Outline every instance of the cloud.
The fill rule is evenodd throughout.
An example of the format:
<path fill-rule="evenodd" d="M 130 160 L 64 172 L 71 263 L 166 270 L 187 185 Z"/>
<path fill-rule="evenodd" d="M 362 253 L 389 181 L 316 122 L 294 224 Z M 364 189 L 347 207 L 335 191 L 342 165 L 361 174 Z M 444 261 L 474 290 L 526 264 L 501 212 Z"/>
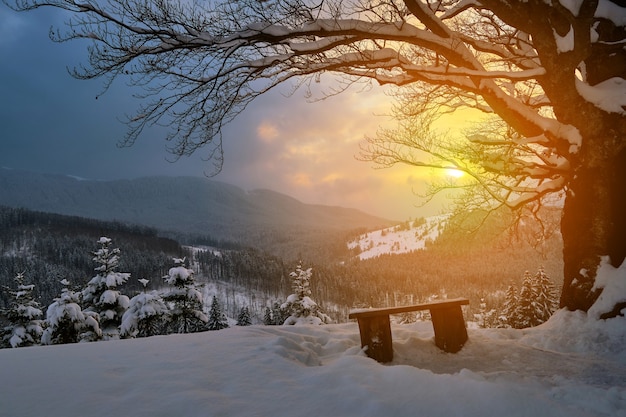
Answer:
<path fill-rule="evenodd" d="M 256 130 L 258 138 L 262 140 L 263 142 L 267 143 L 271 143 L 279 137 L 279 133 L 278 129 L 275 124 L 269 121 L 264 121 L 258 125 Z"/>
<path fill-rule="evenodd" d="M 52 44 L 46 35 L 50 24 L 58 26 L 68 14 L 50 13 L 45 9 L 20 15 L 6 8 L 0 10 L 0 34 L 9 34 L 0 38 L 0 50 L 12 58 L 0 65 L 0 82 L 4 95 L 0 107 L 7 120 L 0 128 L 0 136 L 6 149 L 0 156 L 0 164 L 34 170 L 71 174 L 87 178 L 112 179 L 154 175 L 201 175 L 211 170 L 210 163 L 203 160 L 203 151 L 172 164 L 166 162 L 165 128 L 149 129 L 132 148 L 119 149 L 114 145 L 124 134 L 125 126 L 117 121 L 126 113 L 132 114 L 138 104 L 122 80 L 115 83 L 98 101 L 94 98 L 103 90 L 101 81 L 77 81 L 68 76 L 66 68 L 85 61 L 87 44 L 79 42 Z M 289 85 L 261 96 L 223 130 L 224 170 L 214 179 L 232 183 L 247 189 L 267 188 L 291 195 L 305 202 L 357 207 L 384 217 L 402 219 L 416 215 L 414 189 L 424 181 L 420 171 L 397 168 L 374 171 L 371 164 L 357 161 L 353 156 L 359 153 L 359 144 L 366 135 L 374 136 L 379 126 L 387 124 L 391 100 L 382 88 L 361 92 L 352 89 L 323 101 L 309 102 L 300 90 L 285 98 Z M 7 43 L 11 36 L 20 36 L 20 42 Z M 333 78 L 324 76 L 322 85 Z"/>

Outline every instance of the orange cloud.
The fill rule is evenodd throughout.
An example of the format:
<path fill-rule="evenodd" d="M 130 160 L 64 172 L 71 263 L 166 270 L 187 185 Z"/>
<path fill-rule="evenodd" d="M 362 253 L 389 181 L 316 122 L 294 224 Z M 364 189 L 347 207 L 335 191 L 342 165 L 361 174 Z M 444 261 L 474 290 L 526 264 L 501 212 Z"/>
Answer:
<path fill-rule="evenodd" d="M 256 131 L 257 135 L 259 139 L 266 143 L 271 143 L 275 141 L 279 136 L 279 131 L 277 127 L 272 123 L 268 121 L 263 121 L 257 126 Z"/>

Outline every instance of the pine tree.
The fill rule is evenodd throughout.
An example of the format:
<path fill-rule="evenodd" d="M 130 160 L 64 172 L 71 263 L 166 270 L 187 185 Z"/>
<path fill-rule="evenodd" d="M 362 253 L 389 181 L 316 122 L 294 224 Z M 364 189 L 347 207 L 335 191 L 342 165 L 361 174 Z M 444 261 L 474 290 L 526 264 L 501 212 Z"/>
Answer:
<path fill-rule="evenodd" d="M 93 341 L 99 339 L 102 335 L 98 320 L 99 316 L 95 313 L 89 314 L 84 314 L 79 304 L 80 300 L 79 293 L 73 291 L 68 288 L 69 282 L 65 279 L 61 281 L 64 286 L 60 297 L 56 299 L 47 309 L 45 324 L 45 329 L 42 335 L 41 342 L 46 345 L 56 344 L 75 343 L 81 341 Z"/>
<path fill-rule="evenodd" d="M 533 282 L 535 288 L 536 298 L 535 302 L 537 319 L 538 324 L 546 322 L 556 310 L 558 306 L 556 292 L 554 284 L 552 282 L 542 266 L 541 266 L 535 276 Z"/>
<path fill-rule="evenodd" d="M 170 331 L 176 333 L 185 333 L 198 332 L 206 329 L 207 317 L 203 310 L 203 298 L 195 283 L 193 270 L 189 269 L 184 266 L 185 259 L 174 258 L 175 267 L 170 268 L 168 275 L 164 276 L 165 282 L 174 287 L 162 295 L 162 299 L 170 306 Z"/>
<path fill-rule="evenodd" d="M 526 328 L 535 326 L 539 324 L 537 317 L 537 309 L 535 301 L 537 297 L 536 289 L 534 284 L 534 280 L 529 271 L 526 271 L 524 277 L 519 297 L 518 306 L 519 319 L 518 328 Z"/>
<path fill-rule="evenodd" d="M 489 309 L 487 305 L 487 301 L 483 298 L 481 298 L 479 307 L 479 313 L 474 315 L 475 319 L 477 320 L 478 324 L 481 328 L 493 328 L 498 326 L 498 315 L 496 309 Z"/>
<path fill-rule="evenodd" d="M 207 327 L 208 330 L 220 330 L 229 327 L 227 319 L 223 311 L 221 304 L 215 295 L 213 297 L 211 307 L 210 309 Z"/>
<path fill-rule="evenodd" d="M 263 325 L 273 325 L 275 324 L 273 319 L 271 309 L 268 307 L 265 308 L 263 323 L 265 324 Z"/>
<path fill-rule="evenodd" d="M 289 315 L 289 313 L 284 309 L 282 307 L 281 303 L 277 302 L 274 302 L 271 313 L 272 323 L 274 325 L 282 325 L 285 321 Z"/>
<path fill-rule="evenodd" d="M 237 322 L 236 325 L 241 326 L 249 326 L 252 324 L 248 307 L 242 307 L 242 308 L 238 316 Z"/>
<path fill-rule="evenodd" d="M 304 270 L 300 263 L 294 272 L 291 272 L 290 275 L 293 279 L 293 289 L 294 293 L 289 296 L 286 302 L 280 307 L 289 313 L 289 317 L 282 323 L 286 325 L 303 324 L 319 324 L 330 323 L 331 319 L 321 311 L 320 307 L 311 298 L 310 281 L 312 274 L 312 267 Z"/>
<path fill-rule="evenodd" d="M 33 297 L 34 285 L 24 285 L 24 273 L 18 273 L 15 278 L 17 285 L 15 290 L 5 287 L 10 299 L 9 307 L 2 312 L 10 324 L 0 331 L 0 347 L 10 347 L 14 348 L 39 344 L 43 331 L 41 318 L 43 313 L 39 304 Z"/>
<path fill-rule="evenodd" d="M 130 337 L 147 337 L 164 333 L 164 326 L 169 311 L 167 306 L 156 291 L 146 292 L 145 287 L 148 282 L 146 279 L 139 279 L 140 283 L 144 286 L 144 290 L 131 299 L 129 307 L 122 317 L 122 322 L 120 328 L 120 336 L 125 338 Z"/>
<path fill-rule="evenodd" d="M 506 292 L 503 310 L 502 311 L 502 315 L 505 319 L 507 325 L 513 328 L 521 328 L 520 325 L 519 305 L 518 292 L 517 288 L 513 285 L 509 285 L 509 286 Z"/>
<path fill-rule="evenodd" d="M 98 273 L 89 282 L 82 292 L 83 308 L 85 312 L 93 312 L 99 315 L 99 321 L 104 339 L 114 339 L 119 338 L 119 328 L 123 315 L 129 306 L 129 298 L 116 289 L 128 280 L 131 274 L 116 272 L 119 262 L 119 255 L 120 251 L 118 248 L 110 249 L 111 239 L 103 236 L 97 241 L 102 246 L 93 253 L 93 259 L 98 265 L 94 270 Z"/>

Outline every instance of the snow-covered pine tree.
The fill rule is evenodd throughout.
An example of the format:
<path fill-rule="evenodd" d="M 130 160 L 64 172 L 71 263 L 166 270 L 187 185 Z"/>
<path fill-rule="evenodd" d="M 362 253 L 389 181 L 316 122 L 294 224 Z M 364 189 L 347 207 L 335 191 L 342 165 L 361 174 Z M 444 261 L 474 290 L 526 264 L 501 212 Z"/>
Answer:
<path fill-rule="evenodd" d="M 93 253 L 93 259 L 98 265 L 94 270 L 98 273 L 88 283 L 82 292 L 82 302 L 84 311 L 98 314 L 103 339 L 119 339 L 119 328 L 123 315 L 129 306 L 129 298 L 121 293 L 117 288 L 128 280 L 130 274 L 115 271 L 119 264 L 119 248 L 110 248 L 112 240 L 106 237 L 101 237 L 98 241 L 100 248 Z"/>
<path fill-rule="evenodd" d="M 169 309 L 159 294 L 155 291 L 146 292 L 145 287 L 149 281 L 145 279 L 138 279 L 145 289 L 130 300 L 130 306 L 123 315 L 120 330 L 120 336 L 124 338 L 133 337 L 147 337 L 164 333 L 164 329 Z"/>
<path fill-rule="evenodd" d="M 202 331 L 206 329 L 206 325 L 208 318 L 203 311 L 203 298 L 195 283 L 193 270 L 184 267 L 185 259 L 174 258 L 174 262 L 175 266 L 169 269 L 168 275 L 163 277 L 168 285 L 174 287 L 161 295 L 162 299 L 168 304 L 170 314 L 169 331 L 175 333 L 189 333 Z"/>
<path fill-rule="evenodd" d="M 487 305 L 487 301 L 485 298 L 481 298 L 479 308 L 479 313 L 473 315 L 481 328 L 493 328 L 498 327 L 498 317 L 497 310 L 493 308 L 489 309 Z"/>
<path fill-rule="evenodd" d="M 75 343 L 81 341 L 93 341 L 99 339 L 102 335 L 98 320 L 99 316 L 94 313 L 88 314 L 84 314 L 79 304 L 80 300 L 79 293 L 69 289 L 69 282 L 65 279 L 61 281 L 64 286 L 60 297 L 56 299 L 47 309 L 45 324 L 45 329 L 42 335 L 41 342 L 46 345 L 56 344 Z"/>
<path fill-rule="evenodd" d="M 2 311 L 2 315 L 8 320 L 9 324 L 1 330 L 0 347 L 10 347 L 14 348 L 39 344 L 43 331 L 41 318 L 43 314 L 40 304 L 33 298 L 34 285 L 28 285 L 24 284 L 24 272 L 17 274 L 15 278 L 17 286 L 16 290 L 6 287 L 4 288 L 7 292 L 9 296 L 9 304 L 8 308 Z"/>
<path fill-rule="evenodd" d="M 264 316 L 263 321 L 264 325 L 274 325 L 274 322 L 272 316 L 271 309 L 268 307 L 266 307 L 264 312 Z"/>
<path fill-rule="evenodd" d="M 533 327 L 540 324 L 538 316 L 538 310 L 536 302 L 537 296 L 536 288 L 534 284 L 534 280 L 529 271 L 526 271 L 524 277 L 522 286 L 520 292 L 518 303 L 519 323 L 519 328 Z"/>
<path fill-rule="evenodd" d="M 541 266 L 534 277 L 533 284 L 535 288 L 536 297 L 535 301 L 537 320 L 539 324 L 546 322 L 557 309 L 558 305 L 556 290 L 554 285 L 542 266 Z"/>
<path fill-rule="evenodd" d="M 278 302 L 274 302 L 271 312 L 272 323 L 270 324 L 277 325 L 282 325 L 290 314 L 290 313 L 283 308 L 282 307 L 281 303 Z"/>
<path fill-rule="evenodd" d="M 519 301 L 518 292 L 517 288 L 513 285 L 509 285 L 506 292 L 504 304 L 501 316 L 504 317 L 508 326 L 514 328 L 521 328 L 519 309 Z"/>
<path fill-rule="evenodd" d="M 294 272 L 291 272 L 290 275 L 293 279 L 293 289 L 294 293 L 289 296 L 281 308 L 287 311 L 289 315 L 283 324 L 285 325 L 306 324 L 322 324 L 331 322 L 330 317 L 323 313 L 317 303 L 311 299 L 310 281 L 312 274 L 312 267 L 304 270 L 300 263 Z"/>
<path fill-rule="evenodd" d="M 241 326 L 249 326 L 252 324 L 249 310 L 247 306 L 246 307 L 242 307 L 238 316 L 236 325 Z"/>
<path fill-rule="evenodd" d="M 215 295 L 214 295 L 212 299 L 207 326 L 206 326 L 208 330 L 220 330 L 229 327 L 227 319 L 221 304 Z"/>

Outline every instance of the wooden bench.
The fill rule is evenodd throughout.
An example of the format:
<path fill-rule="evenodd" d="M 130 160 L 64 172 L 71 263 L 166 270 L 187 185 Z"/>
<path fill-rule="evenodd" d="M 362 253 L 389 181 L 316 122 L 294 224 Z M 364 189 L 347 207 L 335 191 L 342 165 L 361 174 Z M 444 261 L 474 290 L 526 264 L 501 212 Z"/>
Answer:
<path fill-rule="evenodd" d="M 352 319 L 357 319 L 359 327 L 362 347 L 367 347 L 366 352 L 368 356 L 382 363 L 392 361 L 393 355 L 391 329 L 389 315 L 424 310 L 430 310 L 435 336 L 435 344 L 445 352 L 456 353 L 463 347 L 468 338 L 466 327 L 461 306 L 469 304 L 469 299 L 459 298 L 416 305 L 390 308 L 361 309 L 351 311 L 348 317 Z"/>

